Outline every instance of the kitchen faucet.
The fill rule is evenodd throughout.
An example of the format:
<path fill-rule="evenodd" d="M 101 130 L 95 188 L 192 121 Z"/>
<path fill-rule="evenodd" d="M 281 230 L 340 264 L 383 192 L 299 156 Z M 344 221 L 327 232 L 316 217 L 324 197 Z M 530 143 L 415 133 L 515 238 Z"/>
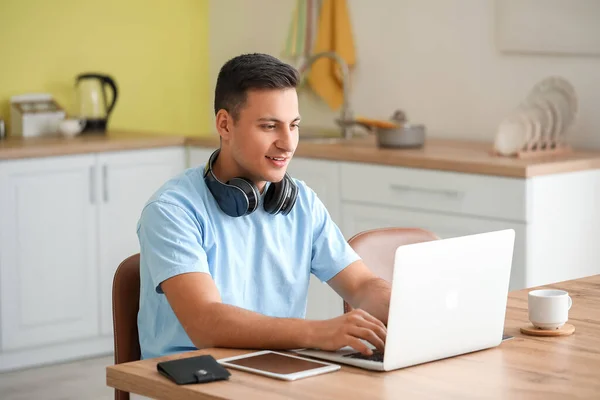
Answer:
<path fill-rule="evenodd" d="M 298 70 L 301 77 L 307 69 L 317 60 L 322 57 L 327 57 L 335 60 L 340 67 L 342 72 L 343 98 L 343 102 L 341 107 L 340 118 L 337 122 L 340 126 L 342 130 L 342 135 L 344 139 L 352 139 L 352 132 L 351 128 L 353 119 L 352 112 L 350 108 L 349 97 L 349 69 L 347 63 L 335 52 L 323 52 L 317 53 L 311 56 L 302 64 Z"/>

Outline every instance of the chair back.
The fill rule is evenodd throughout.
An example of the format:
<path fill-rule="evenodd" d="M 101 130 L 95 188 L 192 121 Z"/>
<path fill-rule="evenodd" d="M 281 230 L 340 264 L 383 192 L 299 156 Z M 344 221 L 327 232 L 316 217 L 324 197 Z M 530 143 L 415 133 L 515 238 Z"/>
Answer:
<path fill-rule="evenodd" d="M 139 307 L 140 285 L 140 257 L 139 253 L 127 258 L 119 265 L 114 275 L 112 296 L 113 314 L 114 358 L 115 364 L 124 363 L 139 360 L 141 356 L 138 334 L 137 319 Z M 115 390 L 115 400 L 129 400 L 129 393 L 118 390 Z"/>
<path fill-rule="evenodd" d="M 357 253 L 368 267 L 379 277 L 391 283 L 393 274 L 395 251 L 399 246 L 404 245 L 430 241 L 439 239 L 439 237 L 430 231 L 418 228 L 381 228 L 360 232 L 348 240 L 349 244 Z M 352 311 L 352 307 L 344 301 L 344 312 Z"/>

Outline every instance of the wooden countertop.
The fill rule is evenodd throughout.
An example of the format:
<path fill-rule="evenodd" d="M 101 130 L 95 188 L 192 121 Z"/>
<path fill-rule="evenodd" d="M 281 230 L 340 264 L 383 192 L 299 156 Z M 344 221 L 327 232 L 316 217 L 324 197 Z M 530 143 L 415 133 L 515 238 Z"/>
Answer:
<path fill-rule="evenodd" d="M 365 138 L 357 138 L 347 142 L 323 143 L 301 140 L 294 156 L 299 157 L 337 161 L 360 162 L 381 165 L 417 168 L 521 178 L 600 168 L 600 151 L 581 151 L 577 150 L 570 154 L 559 156 L 549 156 L 539 159 L 521 159 L 491 156 L 492 143 L 443 139 L 429 139 L 424 147 L 419 149 L 382 149 L 377 147 L 373 135 Z M 96 152 L 127 150 L 184 145 L 203 147 L 214 149 L 218 147 L 219 141 L 217 136 L 189 137 L 114 131 L 105 136 L 80 136 L 72 139 L 58 138 L 8 139 L 0 141 L 0 161 L 4 160 Z"/>
<path fill-rule="evenodd" d="M 347 142 L 329 144 L 306 141 L 300 141 L 294 156 L 317 159 L 368 163 L 382 165 L 429 169 L 477 174 L 522 178 L 600 168 L 600 151 L 574 151 L 570 154 L 561 156 L 548 156 L 538 159 L 522 159 L 491 156 L 492 143 L 443 139 L 429 139 L 423 148 L 415 149 L 386 149 L 378 148 L 372 135 L 368 137 L 353 139 Z M 209 137 L 187 138 L 186 143 L 192 146 L 215 148 L 218 146 L 218 138 Z"/>
<path fill-rule="evenodd" d="M 0 140 L 0 161 L 8 160 L 67 155 L 114 151 L 142 149 L 184 145 L 186 139 L 182 136 L 173 136 L 157 134 L 143 134 L 139 133 L 114 131 L 104 135 L 84 135 L 73 138 L 54 137 L 32 138 L 21 139 L 17 138 L 11 138 Z"/>
<path fill-rule="evenodd" d="M 600 275 L 548 285 L 544 287 L 567 290 L 574 301 L 569 314 L 569 322 L 577 328 L 573 335 L 562 337 L 533 337 L 522 334 L 519 328 L 529 324 L 527 312 L 527 293 L 534 288 L 509 293 L 504 332 L 515 337 L 494 348 L 389 372 L 373 372 L 347 366 L 336 372 L 291 382 L 281 381 L 231 369 L 230 381 L 178 386 L 158 373 L 156 367 L 158 361 L 208 354 L 218 359 L 248 352 L 244 350 L 220 349 L 208 349 L 159 358 L 133 362 L 107 367 L 106 373 L 108 386 L 158 399 L 184 398 L 221 399 L 239 398 L 264 400 L 284 398 L 295 399 L 354 398 L 385 399 L 414 398 L 484 398 L 488 399 L 543 398 L 597 398 L 600 391 Z"/>

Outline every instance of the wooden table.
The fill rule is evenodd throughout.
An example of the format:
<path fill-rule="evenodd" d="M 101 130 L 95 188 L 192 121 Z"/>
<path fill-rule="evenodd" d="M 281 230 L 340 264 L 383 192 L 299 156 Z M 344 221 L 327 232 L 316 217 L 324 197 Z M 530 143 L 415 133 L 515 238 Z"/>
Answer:
<path fill-rule="evenodd" d="M 518 329 L 527 323 L 527 293 L 534 288 L 510 293 L 508 301 L 505 332 L 516 337 L 504 342 L 498 347 L 390 372 L 372 372 L 356 368 L 343 366 L 340 371 L 293 382 L 286 382 L 233 370 L 229 381 L 177 386 L 155 370 L 158 361 L 211 353 L 216 359 L 248 352 L 243 350 L 209 349 L 155 359 L 139 361 L 107 367 L 107 386 L 159 399 L 290 399 L 361 398 L 368 399 L 433 398 L 499 398 L 510 399 L 523 398 L 600 399 L 600 274 L 591 277 L 549 285 L 544 287 L 568 290 L 573 300 L 569 321 L 577 328 L 572 336 L 548 338 L 525 336 Z"/>

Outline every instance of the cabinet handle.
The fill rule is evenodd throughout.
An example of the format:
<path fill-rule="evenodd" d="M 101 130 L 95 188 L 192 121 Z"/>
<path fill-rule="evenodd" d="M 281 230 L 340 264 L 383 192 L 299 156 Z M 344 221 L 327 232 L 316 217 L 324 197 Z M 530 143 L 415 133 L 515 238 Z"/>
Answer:
<path fill-rule="evenodd" d="M 408 186 L 406 185 L 390 184 L 390 188 L 395 191 L 411 192 L 418 192 L 430 194 L 437 194 L 442 195 L 448 197 L 457 198 L 462 197 L 463 193 L 458 191 L 438 189 L 434 189 L 414 187 Z"/>
<path fill-rule="evenodd" d="M 105 163 L 103 166 L 103 198 L 104 202 L 108 202 L 108 171 L 107 166 Z"/>
<path fill-rule="evenodd" d="M 89 176 L 90 186 L 89 190 L 90 202 L 91 204 L 95 204 L 96 199 L 96 195 L 95 172 L 95 167 L 91 166 L 89 170 Z"/>

